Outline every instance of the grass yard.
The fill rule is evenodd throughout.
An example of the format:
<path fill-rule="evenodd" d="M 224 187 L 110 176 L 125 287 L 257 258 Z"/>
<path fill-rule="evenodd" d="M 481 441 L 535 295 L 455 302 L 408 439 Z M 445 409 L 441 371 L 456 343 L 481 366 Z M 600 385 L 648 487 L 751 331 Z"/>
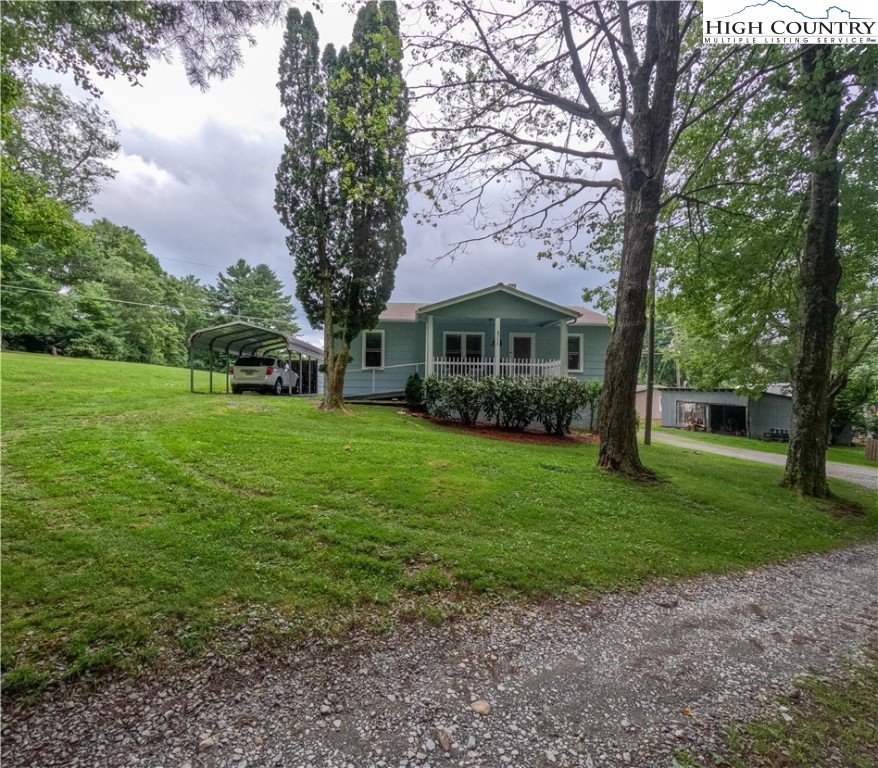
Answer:
<path fill-rule="evenodd" d="M 2 563 L 3 667 L 7 695 L 28 693 L 49 682 L 114 668 L 135 670 L 160 658 L 229 649 L 239 630 L 292 635 L 341 632 L 356 624 L 380 630 L 412 616 L 439 621 L 450 611 L 545 594 L 581 599 L 603 590 L 635 588 L 646 579 L 745 568 L 878 536 L 878 510 L 873 493 L 839 482 L 836 486 L 869 510 L 865 516 L 844 516 L 779 489 L 780 469 L 711 455 L 695 456 L 661 444 L 642 449 L 646 461 L 668 481 L 660 485 L 635 485 L 597 470 L 595 444 L 528 445 L 463 434 L 384 408 L 362 407 L 347 415 L 322 415 L 311 400 L 285 397 L 190 395 L 187 370 L 4 352 L 2 359 L 3 473 Z"/>
<path fill-rule="evenodd" d="M 654 426 L 654 430 L 693 439 L 732 447 L 786 455 L 788 450 L 788 444 L 743 437 L 700 432 L 694 432 L 666 427 Z M 865 456 L 865 448 L 861 446 L 830 446 L 827 450 L 826 459 L 830 461 L 878 468 L 878 461 L 867 460 Z"/>

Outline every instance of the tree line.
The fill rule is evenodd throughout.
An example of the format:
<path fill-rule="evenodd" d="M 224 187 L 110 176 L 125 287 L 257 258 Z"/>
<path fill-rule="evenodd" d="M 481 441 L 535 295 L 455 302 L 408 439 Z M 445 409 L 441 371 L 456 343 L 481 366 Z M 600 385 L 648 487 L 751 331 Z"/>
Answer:
<path fill-rule="evenodd" d="M 4 188 L 2 264 L 2 319 L 3 347 L 10 350 L 49 352 L 80 357 L 169 365 L 188 365 L 187 340 L 190 334 L 203 327 L 240 320 L 294 334 L 299 331 L 294 307 L 275 272 L 263 263 L 253 266 L 241 259 L 217 275 L 215 284 L 205 284 L 192 275 L 178 277 L 167 273 L 136 231 L 101 218 L 86 225 L 73 220 L 69 210 L 53 198 L 39 198 L 42 211 L 24 202 L 9 215 L 6 204 L 18 189 Z M 16 231 L 14 226 L 49 210 L 56 219 L 39 219 L 41 225 L 29 232 Z M 7 175 L 13 185 L 22 180 L 13 173 Z"/>
<path fill-rule="evenodd" d="M 186 339 L 194 330 L 238 318 L 293 334 L 299 331 L 293 304 L 274 271 L 264 264 L 250 265 L 243 258 L 218 275 L 215 284 L 205 284 L 192 275 L 178 277 L 167 273 L 136 231 L 101 218 L 85 225 L 75 215 L 90 210 L 92 197 L 116 174 L 110 163 L 119 149 L 115 124 L 95 100 L 76 102 L 58 88 L 31 79 L 30 72 L 35 64 L 71 71 L 87 92 L 96 93 L 91 66 L 104 76 L 120 73 L 136 80 L 174 38 L 182 49 L 193 82 L 204 86 L 206 76 L 228 75 L 236 58 L 235 35 L 277 12 L 277 3 L 256 3 L 240 7 L 221 4 L 153 4 L 154 18 L 149 20 L 137 4 L 115 3 L 11 3 L 3 5 L 2 94 L 2 263 L 2 338 L 3 348 L 168 365 L 187 363 Z M 195 19 L 215 35 L 224 31 L 229 55 L 224 66 L 210 51 L 210 35 L 199 37 Z M 112 27 L 119 37 L 102 36 Z"/>

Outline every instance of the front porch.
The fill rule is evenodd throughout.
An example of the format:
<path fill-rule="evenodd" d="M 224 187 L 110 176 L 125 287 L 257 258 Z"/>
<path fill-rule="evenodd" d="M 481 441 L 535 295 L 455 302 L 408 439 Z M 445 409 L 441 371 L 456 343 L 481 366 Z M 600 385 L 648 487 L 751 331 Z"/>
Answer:
<path fill-rule="evenodd" d="M 501 376 L 511 378 L 546 378 L 563 376 L 561 359 L 556 360 L 500 358 L 477 358 L 471 359 L 449 358 L 434 358 L 428 369 L 439 378 L 446 378 L 460 375 L 479 380 L 487 376 Z"/>

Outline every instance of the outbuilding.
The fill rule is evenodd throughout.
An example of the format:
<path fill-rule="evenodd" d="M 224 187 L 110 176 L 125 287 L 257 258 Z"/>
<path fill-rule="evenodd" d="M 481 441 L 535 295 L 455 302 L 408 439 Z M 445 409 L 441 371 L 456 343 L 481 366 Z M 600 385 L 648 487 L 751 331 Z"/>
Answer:
<path fill-rule="evenodd" d="M 757 397 L 738 394 L 732 389 L 700 390 L 688 388 L 666 388 L 661 391 L 661 422 L 662 426 L 736 435 L 759 438 L 772 434 L 789 434 L 792 415 L 792 396 L 778 388 L 772 387 L 772 391 L 765 391 Z"/>
<path fill-rule="evenodd" d="M 265 356 L 273 354 L 286 359 L 298 377 L 300 394 L 322 394 L 324 389 L 323 374 L 320 369 L 324 359 L 323 350 L 309 343 L 285 333 L 244 322 L 233 322 L 202 329 L 191 334 L 188 340 L 190 371 L 190 391 L 194 392 L 194 367 L 196 353 L 207 354 L 209 363 L 209 392 L 214 393 L 214 364 L 218 356 L 227 361 L 231 358 L 246 356 Z M 226 364 L 225 387 L 219 391 L 230 392 L 228 364 Z"/>

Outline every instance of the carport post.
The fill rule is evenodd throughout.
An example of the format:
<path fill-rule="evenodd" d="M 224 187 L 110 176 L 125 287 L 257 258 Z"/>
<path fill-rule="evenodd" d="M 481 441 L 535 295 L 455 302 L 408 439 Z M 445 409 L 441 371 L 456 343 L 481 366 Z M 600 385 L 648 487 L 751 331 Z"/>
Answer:
<path fill-rule="evenodd" d="M 190 393 L 194 393 L 194 350 L 190 345 L 189 352 L 190 381 Z"/>
<path fill-rule="evenodd" d="M 299 380 L 298 385 L 300 394 L 304 394 L 302 389 L 303 385 L 302 373 L 303 375 L 303 366 L 302 362 L 303 358 L 303 354 L 299 351 Z"/>
<path fill-rule="evenodd" d="M 289 396 L 292 397 L 293 396 L 292 373 L 293 372 L 291 358 L 291 350 L 287 348 L 287 364 L 289 373 L 288 382 L 289 382 L 288 391 Z"/>
<path fill-rule="evenodd" d="M 230 341 L 226 346 L 225 350 L 226 364 L 226 394 L 229 394 L 229 354 L 232 341 Z"/>
<path fill-rule="evenodd" d="M 213 392 L 213 375 L 214 359 L 214 355 L 213 350 L 211 344 L 210 355 L 210 359 L 209 382 L 209 390 L 212 395 Z"/>

